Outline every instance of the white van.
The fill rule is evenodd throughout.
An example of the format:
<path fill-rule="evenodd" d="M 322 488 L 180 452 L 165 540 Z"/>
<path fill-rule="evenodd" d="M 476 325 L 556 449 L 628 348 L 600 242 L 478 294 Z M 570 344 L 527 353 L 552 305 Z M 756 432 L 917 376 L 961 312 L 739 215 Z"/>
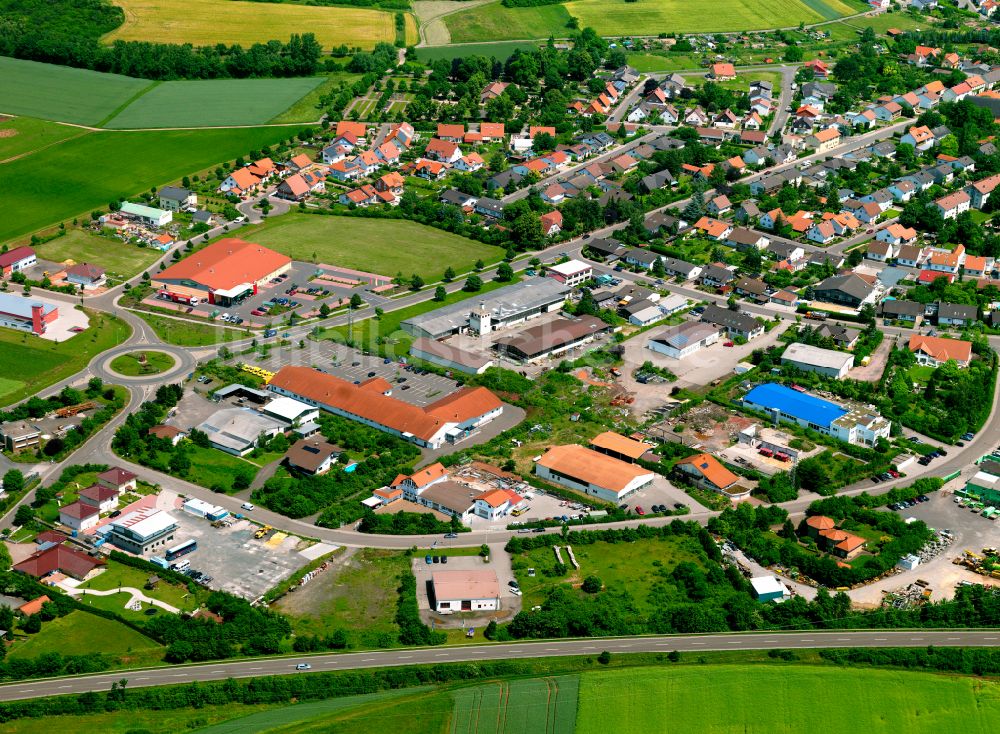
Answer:
<path fill-rule="evenodd" d="M 252 503 L 246 502 L 245 502 L 241 505 L 241 509 L 245 510 L 246 511 L 252 511 L 256 508 L 255 507 Z"/>
<path fill-rule="evenodd" d="M 171 569 L 178 572 L 182 572 L 190 568 L 191 564 L 190 560 L 184 559 L 171 564 Z"/>

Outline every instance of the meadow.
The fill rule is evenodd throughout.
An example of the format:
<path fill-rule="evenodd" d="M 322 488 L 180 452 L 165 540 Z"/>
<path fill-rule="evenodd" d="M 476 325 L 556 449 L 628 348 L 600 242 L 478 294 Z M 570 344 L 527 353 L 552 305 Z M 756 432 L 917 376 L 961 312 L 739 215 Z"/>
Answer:
<path fill-rule="evenodd" d="M 4 216 L 0 218 L 0 243 L 62 221 L 89 213 L 93 209 L 106 207 L 110 201 L 176 180 L 185 175 L 199 172 L 220 162 L 275 143 L 294 133 L 293 127 L 180 131 L 102 132 L 85 135 L 2 165 L 0 169 L 0 201 L 4 202 Z"/>
<path fill-rule="evenodd" d="M 861 5 L 850 0 L 723 0 L 713 4 L 711 14 L 706 14 L 704 0 L 651 0 L 627 3 L 622 0 L 577 0 L 565 4 L 522 8 L 505 8 L 498 2 L 480 6 L 444 17 L 453 43 L 532 38 L 562 37 L 567 34 L 566 24 L 570 16 L 578 18 L 580 27 L 593 27 L 606 36 L 639 34 L 653 35 L 659 32 L 694 32 L 731 31 L 786 27 L 822 22 L 865 10 Z"/>
<path fill-rule="evenodd" d="M 125 23 L 104 38 L 108 43 L 118 40 L 130 40 L 199 45 L 232 44 L 238 43 L 246 47 L 271 40 L 286 40 L 293 34 L 312 32 L 325 49 L 341 44 L 370 48 L 380 41 L 393 43 L 395 39 L 394 13 L 379 10 L 348 7 L 319 7 L 287 3 L 274 4 L 225 0 L 207 0 L 194 4 L 176 0 L 119 0 L 118 4 L 125 10 Z M 417 41 L 415 25 L 407 23 L 407 43 L 413 43 Z"/>
<path fill-rule="evenodd" d="M 15 157 L 26 155 L 38 150 L 55 145 L 67 139 L 86 134 L 85 130 L 29 117 L 18 117 L 0 122 L 0 164 Z"/>
<path fill-rule="evenodd" d="M 1000 686 L 977 679 L 875 669 L 857 670 L 793 666 L 769 668 L 765 676 L 752 667 L 711 665 L 687 668 L 608 671 L 581 675 L 576 734 L 604 734 L 611 729 L 622 734 L 646 734 L 651 731 L 664 731 L 665 717 L 669 717 L 671 733 L 726 734 L 733 732 L 807 732 L 827 729 L 835 722 L 849 723 L 850 729 L 875 734 L 918 734 L 953 730 L 970 733 L 995 731 L 1000 724 Z"/>
<path fill-rule="evenodd" d="M 458 273 L 469 271 L 479 258 L 488 264 L 500 260 L 504 253 L 498 248 L 408 220 L 315 215 L 292 212 L 283 216 L 271 219 L 259 227 L 246 229 L 243 238 L 272 248 L 297 260 L 322 263 L 393 276 L 400 272 L 407 276 L 417 273 L 429 283 L 438 280 L 449 265 Z"/>
<path fill-rule="evenodd" d="M 438 59 L 450 60 L 470 55 L 482 55 L 488 57 L 493 57 L 501 61 L 505 61 L 517 50 L 529 50 L 538 48 L 538 43 L 517 41 L 501 42 L 470 43 L 459 46 L 426 46 L 417 48 L 417 59 L 425 64 Z"/>
<path fill-rule="evenodd" d="M 97 125 L 109 117 L 153 83 L 147 80 L 5 57 L 0 57 L 0 112 L 85 125 Z"/>
<path fill-rule="evenodd" d="M 320 83 L 310 91 L 278 114 L 266 122 L 273 124 L 296 122 L 315 122 L 320 119 L 322 112 L 320 104 L 320 97 L 338 88 L 342 84 L 349 85 L 360 79 L 361 75 L 344 72 L 334 72 L 319 78 Z"/>
<path fill-rule="evenodd" d="M 62 617 L 44 623 L 41 632 L 15 643 L 9 654 L 13 658 L 28 658 L 50 653 L 59 653 L 65 655 L 86 655 L 98 650 L 110 655 L 129 655 L 134 654 L 144 656 L 151 653 L 160 656 L 163 648 L 154 640 L 118 622 L 84 612 L 77 609 Z"/>
<path fill-rule="evenodd" d="M 157 85 L 136 100 L 105 124 L 106 128 L 117 129 L 165 127 L 200 127 L 265 124 L 286 110 L 324 81 L 322 77 L 305 78 L 168 81 Z"/>
<path fill-rule="evenodd" d="M 0 375 L 4 376 L 0 386 L 0 405 L 7 405 L 40 392 L 46 387 L 79 371 L 95 356 L 121 343 L 131 335 L 131 328 L 124 322 L 111 315 L 89 311 L 90 325 L 87 330 L 65 341 L 58 343 L 42 339 L 33 335 L 8 329 L 0 329 Z"/>
<path fill-rule="evenodd" d="M 65 234 L 38 245 L 33 246 L 39 258 L 53 262 L 61 263 L 67 260 L 95 263 L 103 266 L 111 278 L 125 279 L 130 278 L 156 261 L 163 254 L 154 248 L 142 247 L 99 235 L 83 229 L 67 228 Z"/>

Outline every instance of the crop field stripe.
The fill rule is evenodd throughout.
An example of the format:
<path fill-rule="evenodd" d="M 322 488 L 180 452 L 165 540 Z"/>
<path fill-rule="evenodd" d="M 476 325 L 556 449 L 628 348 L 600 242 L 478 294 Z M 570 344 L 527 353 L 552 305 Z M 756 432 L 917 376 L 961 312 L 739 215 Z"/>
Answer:
<path fill-rule="evenodd" d="M 156 87 L 162 84 L 162 81 L 154 81 L 144 88 L 138 91 L 129 99 L 124 102 L 117 108 L 111 111 L 108 115 L 95 125 L 95 127 L 104 127 L 112 120 L 139 99 Z"/>
<path fill-rule="evenodd" d="M 578 675 L 556 677 L 552 679 L 558 694 L 555 698 L 553 706 L 552 734 L 562 734 L 562 732 L 576 732 L 576 727 L 580 679 Z"/>

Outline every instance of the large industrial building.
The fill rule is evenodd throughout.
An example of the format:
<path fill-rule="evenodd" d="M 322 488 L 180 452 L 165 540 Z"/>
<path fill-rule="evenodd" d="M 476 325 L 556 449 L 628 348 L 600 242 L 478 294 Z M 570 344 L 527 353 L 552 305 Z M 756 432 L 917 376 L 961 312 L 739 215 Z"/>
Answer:
<path fill-rule="evenodd" d="M 152 550 L 165 546 L 173 540 L 178 524 L 168 513 L 150 508 L 130 512 L 115 519 L 110 523 L 100 528 L 98 532 L 106 537 L 107 541 L 124 551 L 138 555 L 144 554 Z"/>
<path fill-rule="evenodd" d="M 783 364 L 790 365 L 804 372 L 814 372 L 838 379 L 843 379 L 854 365 L 854 358 L 851 354 L 800 343 L 792 343 L 786 349 L 781 358 Z"/>
<path fill-rule="evenodd" d="M 9 293 L 0 293 L 0 326 L 28 332 L 38 335 L 45 334 L 48 325 L 54 323 L 58 317 L 58 309 L 56 305 L 33 300 Z"/>
<path fill-rule="evenodd" d="M 849 443 L 873 447 L 878 438 L 889 438 L 891 422 L 879 415 L 874 409 L 858 405 L 845 406 L 775 383 L 765 383 L 750 390 L 741 400 L 745 407 L 765 413 L 778 421 L 796 424 Z"/>
<path fill-rule="evenodd" d="M 493 347 L 499 352 L 519 361 L 532 361 L 557 355 L 592 341 L 599 334 L 609 332 L 612 327 L 602 320 L 592 316 L 584 316 L 573 319 L 559 318 L 547 323 L 538 324 L 497 340 Z"/>
<path fill-rule="evenodd" d="M 516 325 L 543 314 L 559 310 L 563 305 L 571 289 L 553 278 L 535 278 L 504 287 L 483 295 L 474 306 L 467 301 L 455 303 L 403 321 L 400 328 L 413 336 L 440 339 L 460 333 L 472 332 L 484 335 L 496 330 Z"/>
<path fill-rule="evenodd" d="M 461 389 L 424 407 L 419 407 L 385 394 L 385 380 L 374 379 L 358 385 L 309 367 L 287 366 L 277 372 L 268 385 L 269 390 L 400 437 L 420 446 L 436 449 L 447 443 L 456 443 L 471 435 L 478 427 L 492 421 L 503 413 L 503 404 L 491 391 L 481 387 Z"/>
<path fill-rule="evenodd" d="M 255 448 L 262 437 L 270 438 L 285 431 L 286 423 L 245 408 L 231 407 L 218 410 L 196 428 L 206 434 L 210 443 L 216 449 L 238 456 L 243 456 L 249 453 Z"/>
<path fill-rule="evenodd" d="M 654 479 L 654 473 L 643 469 L 639 466 L 577 444 L 571 444 L 551 447 L 535 464 L 535 474 L 542 478 L 596 497 L 607 502 L 619 502 L 638 491 L 650 485 Z"/>
<path fill-rule="evenodd" d="M 259 286 L 288 271 L 292 263 L 291 258 L 257 244 L 234 238 L 225 238 L 197 251 L 153 276 L 152 284 L 159 294 L 179 302 L 194 303 L 206 301 L 210 304 L 226 307 L 236 304 L 257 293 Z"/>
<path fill-rule="evenodd" d="M 482 374 L 485 370 L 494 365 L 494 360 L 437 340 L 423 337 L 415 339 L 410 348 L 410 354 L 413 358 L 418 359 L 446 368 L 469 374 Z"/>

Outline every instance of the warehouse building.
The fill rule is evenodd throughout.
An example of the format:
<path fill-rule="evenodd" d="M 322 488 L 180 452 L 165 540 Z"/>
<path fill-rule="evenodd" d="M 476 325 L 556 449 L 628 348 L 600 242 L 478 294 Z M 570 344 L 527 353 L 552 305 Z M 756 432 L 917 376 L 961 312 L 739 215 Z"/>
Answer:
<path fill-rule="evenodd" d="M 461 570 L 437 571 L 432 574 L 432 608 L 437 612 L 449 612 L 492 611 L 500 609 L 500 587 L 495 570 Z"/>
<path fill-rule="evenodd" d="M 172 212 L 143 205 L 129 202 L 124 202 L 121 206 L 120 213 L 124 216 L 146 226 L 156 228 L 165 226 L 172 221 Z"/>
<path fill-rule="evenodd" d="M 494 349 L 510 358 L 521 361 L 532 361 L 552 357 L 594 340 L 597 335 L 611 331 L 611 326 L 602 320 L 591 315 L 573 319 L 560 318 L 522 330 L 513 335 L 501 338 L 494 343 Z"/>
<path fill-rule="evenodd" d="M 472 307 L 466 302 L 458 302 L 406 320 L 401 323 L 402 330 L 415 337 L 442 339 L 452 335 L 469 332 L 485 335 L 493 331 L 517 325 L 543 314 L 559 310 L 563 305 L 571 289 L 553 278 L 535 278 L 504 287 L 483 295 L 476 306 Z"/>
<path fill-rule="evenodd" d="M 191 303 L 206 301 L 210 304 L 226 307 L 236 304 L 257 293 L 260 286 L 291 269 L 292 260 L 286 256 L 257 244 L 234 238 L 225 238 L 197 251 L 153 276 L 152 284 L 159 294 L 176 301 Z"/>
<path fill-rule="evenodd" d="M 765 383 L 750 390 L 741 400 L 744 407 L 766 413 L 775 420 L 795 424 L 852 444 L 874 446 L 878 438 L 889 438 L 891 423 L 869 407 L 850 404 L 842 405 L 775 383 Z"/>
<path fill-rule="evenodd" d="M 320 412 L 317 408 L 287 397 L 279 397 L 270 401 L 260 410 L 264 415 L 290 426 L 306 424 L 317 420 Z"/>
<path fill-rule="evenodd" d="M 790 593 L 777 577 L 772 575 L 772 576 L 755 577 L 750 580 L 752 596 L 760 602 L 768 602 L 772 601 L 779 602 L 790 597 Z"/>
<path fill-rule="evenodd" d="M 238 456 L 243 456 L 249 453 L 257 446 L 260 439 L 272 437 L 285 431 L 286 424 L 245 408 L 232 407 L 218 410 L 196 428 L 207 434 L 210 444 L 217 449 Z"/>
<path fill-rule="evenodd" d="M 422 337 L 414 340 L 410 348 L 410 356 L 417 359 L 445 368 L 469 374 L 482 374 L 487 369 L 495 364 L 494 360 L 434 339 Z"/>
<path fill-rule="evenodd" d="M 655 449 L 655 445 L 641 441 L 610 431 L 606 431 L 594 437 L 590 442 L 590 447 L 594 450 L 625 462 L 634 463 L 641 458 Z"/>
<path fill-rule="evenodd" d="M 58 306 L 34 300 L 10 293 L 0 293 L 0 326 L 40 335 L 45 333 L 49 325 L 55 322 L 58 317 Z"/>
<path fill-rule="evenodd" d="M 854 365 L 854 358 L 851 354 L 800 343 L 792 343 L 786 349 L 781 358 L 783 364 L 789 365 L 805 372 L 814 372 L 838 379 L 843 379 Z"/>
<path fill-rule="evenodd" d="M 542 478 L 609 502 L 619 502 L 652 483 L 655 475 L 634 464 L 628 463 L 577 444 L 552 446 L 535 464 L 535 474 Z"/>
<path fill-rule="evenodd" d="M 491 392 L 483 387 L 463 388 L 422 408 L 384 394 L 382 388 L 384 381 L 355 384 L 312 368 L 287 365 L 277 372 L 268 385 L 269 390 L 400 437 L 422 447 L 437 449 L 444 445 L 457 443 L 474 434 L 478 428 L 499 417 L 503 411 L 503 403 Z"/>
<path fill-rule="evenodd" d="M 707 322 L 691 321 L 686 321 L 676 326 L 670 327 L 647 342 L 647 348 L 657 353 L 676 359 L 684 358 L 706 347 L 718 342 L 723 332 L 721 327 Z"/>
<path fill-rule="evenodd" d="M 592 266 L 579 260 L 570 260 L 566 262 L 548 266 L 546 268 L 546 272 L 548 276 L 568 286 L 573 287 L 580 285 L 593 277 L 593 271 Z"/>

